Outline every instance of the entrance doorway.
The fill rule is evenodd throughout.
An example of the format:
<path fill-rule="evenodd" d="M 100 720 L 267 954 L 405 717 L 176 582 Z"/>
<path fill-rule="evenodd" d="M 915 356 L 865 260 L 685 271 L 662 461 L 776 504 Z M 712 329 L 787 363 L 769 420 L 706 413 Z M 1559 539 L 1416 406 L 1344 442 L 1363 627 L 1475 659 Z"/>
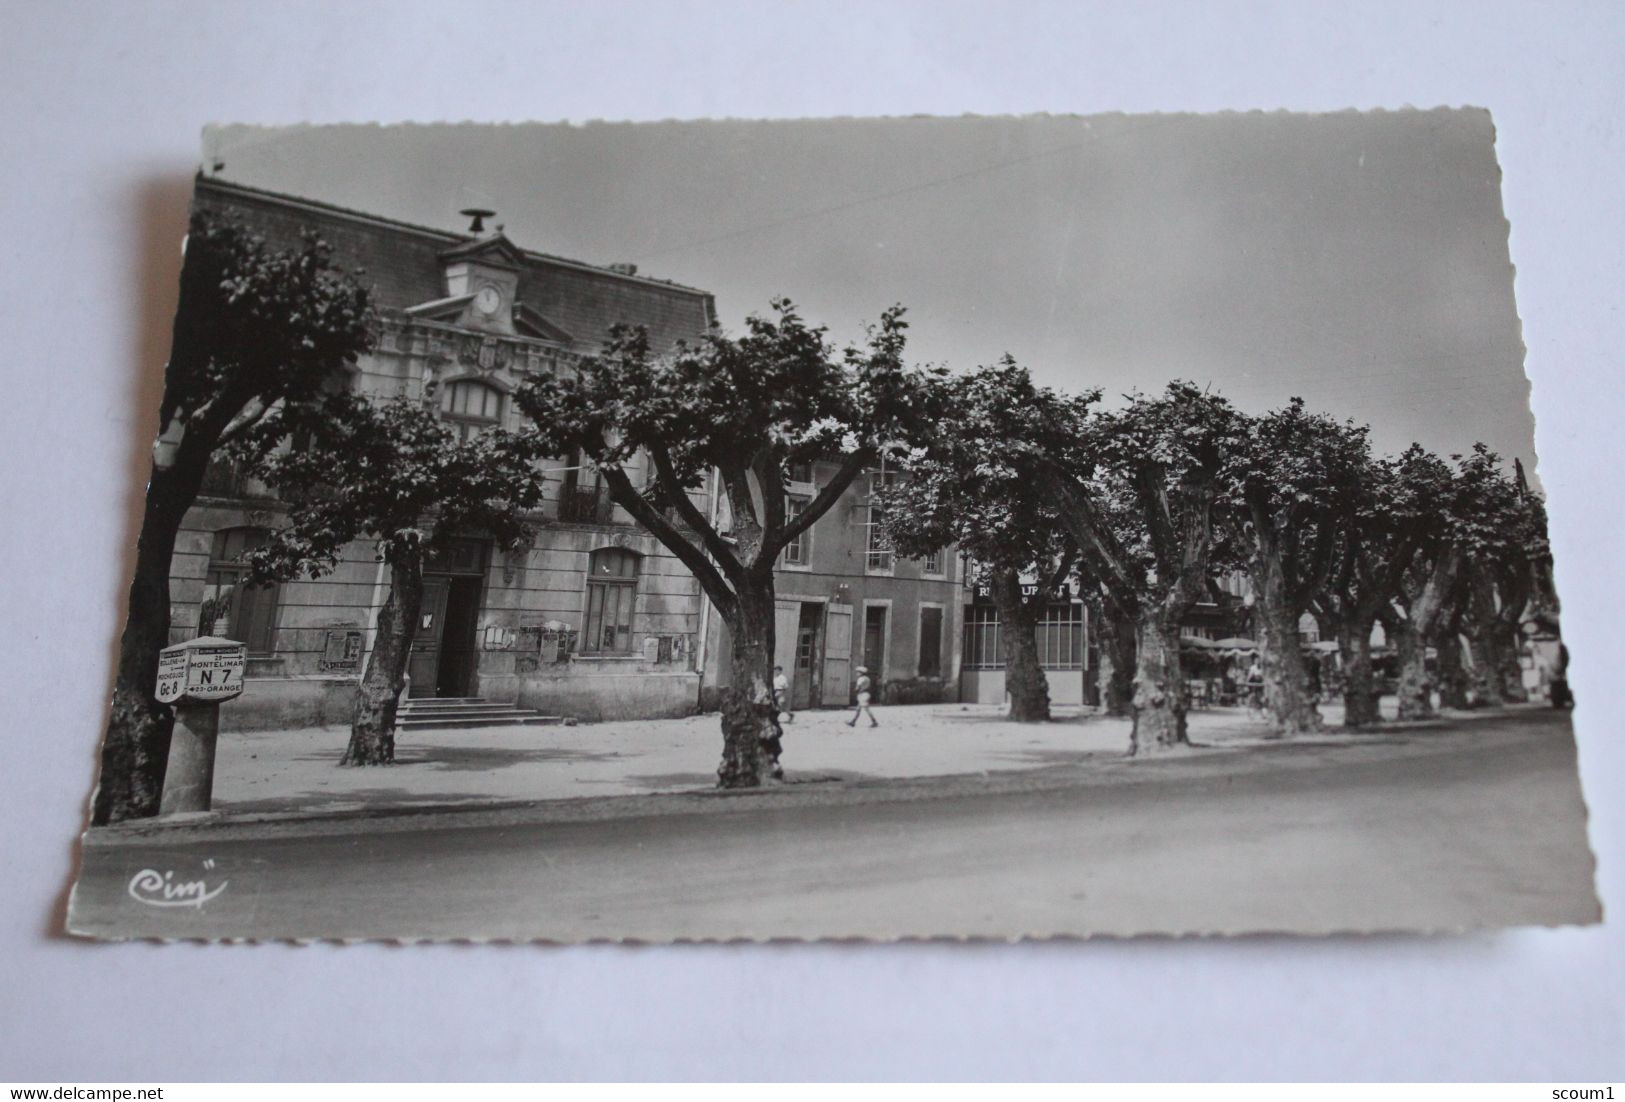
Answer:
<path fill-rule="evenodd" d="M 874 687 L 873 692 L 875 699 L 879 700 L 879 690 L 884 679 L 887 616 L 888 608 L 882 605 L 870 605 L 865 608 L 863 645 L 863 664 L 868 670 L 870 679 Z"/>
<path fill-rule="evenodd" d="M 821 706 L 821 682 L 822 652 L 820 633 L 824 609 L 821 603 L 801 602 L 794 655 L 794 670 L 791 689 L 792 707 L 801 710 Z"/>
<path fill-rule="evenodd" d="M 411 698 L 471 696 L 476 687 L 479 654 L 476 638 L 484 575 L 484 547 L 479 541 L 458 540 L 448 552 L 436 558 L 431 565 L 441 569 L 425 571 L 423 601 L 408 667 Z"/>
<path fill-rule="evenodd" d="M 424 597 L 409 664 L 410 697 L 463 697 L 471 695 L 477 664 L 476 632 L 481 584 L 480 577 L 427 575 L 424 579 Z"/>

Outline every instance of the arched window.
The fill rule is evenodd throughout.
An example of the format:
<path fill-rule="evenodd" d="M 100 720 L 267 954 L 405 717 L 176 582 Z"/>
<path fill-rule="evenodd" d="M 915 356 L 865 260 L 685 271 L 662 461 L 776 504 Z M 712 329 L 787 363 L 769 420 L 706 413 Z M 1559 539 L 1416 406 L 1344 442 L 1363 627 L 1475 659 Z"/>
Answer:
<path fill-rule="evenodd" d="M 442 405 L 443 414 L 461 438 L 466 439 L 501 423 L 503 394 L 493 387 L 475 380 L 460 380 L 450 384 L 443 390 Z"/>
<path fill-rule="evenodd" d="M 639 556 L 634 552 L 617 548 L 607 548 L 593 552 L 589 561 L 586 614 L 582 636 L 582 653 L 627 654 L 632 653 L 632 622 L 639 568 Z"/>
<path fill-rule="evenodd" d="M 198 634 L 220 636 L 244 642 L 250 655 L 268 655 L 274 652 L 278 587 L 275 583 L 251 586 L 247 584 L 248 568 L 242 560 L 244 553 L 263 546 L 270 534 L 262 528 L 240 527 L 217 531 L 214 536 L 199 619 Z"/>

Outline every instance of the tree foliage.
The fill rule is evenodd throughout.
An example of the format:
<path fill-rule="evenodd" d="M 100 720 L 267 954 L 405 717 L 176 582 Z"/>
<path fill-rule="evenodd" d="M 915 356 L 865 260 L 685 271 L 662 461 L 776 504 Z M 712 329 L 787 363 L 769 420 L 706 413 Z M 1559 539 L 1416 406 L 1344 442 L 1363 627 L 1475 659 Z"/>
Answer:
<path fill-rule="evenodd" d="M 360 538 L 373 541 L 378 559 L 390 567 L 390 588 L 378 618 L 374 644 L 356 693 L 350 742 L 341 764 L 386 764 L 393 761 L 395 712 L 417 628 L 423 593 L 423 571 L 427 557 L 461 535 L 489 538 L 502 547 L 525 546 L 532 532 L 530 515 L 542 505 L 545 481 L 537 435 L 490 429 L 463 439 L 424 402 L 400 399 L 380 403 L 357 393 L 331 395 L 316 416 L 291 415 L 269 419 L 261 433 L 267 439 L 299 438 L 300 444 L 263 458 L 258 473 L 288 507 L 286 522 L 265 544 L 246 555 L 256 580 L 318 577 L 334 569 L 344 546 Z"/>
<path fill-rule="evenodd" d="M 1324 589 L 1336 560 L 1344 518 L 1356 509 L 1370 468 L 1368 429 L 1309 409 L 1296 397 L 1281 409 L 1247 420 L 1247 430 L 1227 461 L 1228 513 L 1237 544 L 1244 549 L 1257 605 L 1257 619 L 1263 630 L 1263 665 L 1272 717 L 1280 735 L 1319 728 L 1322 719 L 1308 690 L 1306 667 L 1299 650 L 1298 623 L 1317 593 Z"/>
<path fill-rule="evenodd" d="M 173 713 L 153 696 L 159 652 L 168 642 L 171 615 L 168 576 L 177 533 L 187 508 L 195 501 L 212 456 L 225 445 L 245 447 L 271 412 L 319 400 L 327 380 L 353 362 L 372 345 L 372 314 L 367 290 L 333 265 L 331 248 L 317 236 L 306 236 L 296 250 L 278 251 L 238 222 L 194 211 L 190 227 L 160 411 L 161 436 L 149 482 L 126 623 L 92 817 L 99 824 L 157 814 Z"/>
<path fill-rule="evenodd" d="M 274 409 L 319 400 L 335 371 L 354 362 L 372 346 L 374 321 L 368 290 L 333 265 L 331 245 L 315 234 L 304 234 L 299 250 L 275 251 L 258 235 L 235 222 L 198 211 L 191 220 L 159 424 L 181 426 L 183 440 L 200 437 L 217 448 L 247 437 Z"/>
<path fill-rule="evenodd" d="M 278 440 L 297 439 L 299 444 L 266 457 L 256 472 L 288 507 L 286 523 L 266 543 L 245 556 L 257 578 L 281 580 L 302 575 L 315 578 L 331 571 L 345 545 L 360 538 L 374 541 L 379 560 L 389 563 L 445 547 L 450 539 L 475 533 L 507 546 L 532 534 L 531 515 L 542 505 L 545 476 L 538 465 L 544 454 L 537 434 L 490 429 L 463 439 L 425 403 L 402 398 L 382 402 L 348 391 L 331 396 L 312 414 L 269 418 L 260 435 Z"/>
<path fill-rule="evenodd" d="M 1060 426 L 1081 430 L 1097 393 L 1069 396 L 1034 385 L 1028 372 L 1008 356 L 995 365 L 943 380 L 938 403 L 952 414 L 916 430 L 916 444 L 906 456 L 906 472 L 883 493 L 885 525 L 894 547 L 907 557 L 922 558 L 952 545 L 969 558 L 975 581 L 992 596 L 1006 625 L 1003 635 L 1006 683 L 1014 719 L 1049 719 L 1047 686 L 1037 657 L 1036 624 L 1056 588 L 1074 575 L 1079 551 L 1056 511 L 1055 503 L 1033 477 L 1033 448 L 1053 450 L 1061 441 Z M 1032 592 L 1023 594 L 1023 579 L 1031 579 Z"/>
<path fill-rule="evenodd" d="M 1063 521 L 1081 550 L 1084 573 L 1094 579 L 1112 613 L 1136 624 L 1133 753 L 1146 753 L 1185 744 L 1186 689 L 1179 662 L 1179 621 L 1206 587 L 1224 489 L 1225 463 L 1235 449 L 1241 422 L 1228 401 L 1185 381 L 1173 381 L 1159 394 L 1130 394 L 1124 407 L 1095 414 L 1077 431 L 1056 432 L 1054 448 L 1036 464 L 1036 476 L 1053 496 Z"/>
<path fill-rule="evenodd" d="M 534 379 L 517 397 L 547 446 L 557 454 L 581 454 L 602 473 L 611 498 L 682 561 L 699 581 L 726 623 L 732 640 L 735 686 L 724 693 L 722 784 L 732 786 L 760 785 L 772 767 L 760 745 L 771 716 L 771 664 L 773 649 L 773 566 L 784 547 L 826 514 L 859 475 L 889 451 L 904 449 L 912 429 L 930 419 L 938 372 L 908 368 L 903 360 L 907 324 L 900 306 L 885 311 L 863 344 L 836 350 L 823 327 L 808 325 L 788 300 L 774 300 L 772 316 L 752 316 L 739 337 L 716 332 L 658 355 L 642 328 L 616 327 L 601 353 L 585 359 L 573 373 Z M 791 516 L 786 488 L 790 466 L 821 460 L 836 467 L 797 516 Z M 694 502 L 714 470 L 727 506 L 727 533 Z M 650 466 L 644 486 L 633 481 L 639 456 Z"/>

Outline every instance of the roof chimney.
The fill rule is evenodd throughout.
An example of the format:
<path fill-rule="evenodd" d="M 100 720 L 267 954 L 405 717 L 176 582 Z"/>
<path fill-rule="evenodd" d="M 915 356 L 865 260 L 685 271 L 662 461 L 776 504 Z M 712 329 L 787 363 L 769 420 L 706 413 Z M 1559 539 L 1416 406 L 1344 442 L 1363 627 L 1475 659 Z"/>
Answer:
<path fill-rule="evenodd" d="M 606 265 L 607 270 L 626 276 L 636 276 L 638 269 L 636 263 L 624 262 L 617 262 Z"/>

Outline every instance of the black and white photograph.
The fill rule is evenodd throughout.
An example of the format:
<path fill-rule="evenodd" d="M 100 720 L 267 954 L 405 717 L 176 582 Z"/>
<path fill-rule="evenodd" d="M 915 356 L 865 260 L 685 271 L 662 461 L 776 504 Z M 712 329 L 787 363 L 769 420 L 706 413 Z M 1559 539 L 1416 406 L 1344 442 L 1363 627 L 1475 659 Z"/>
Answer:
<path fill-rule="evenodd" d="M 211 126 L 203 143 L 99 770 L 69 906 L 68 930 L 94 938 L 637 941 L 1443 932 L 1600 921 L 1570 716 L 1574 708 L 1489 111 L 1439 110 L 436 126 Z"/>

